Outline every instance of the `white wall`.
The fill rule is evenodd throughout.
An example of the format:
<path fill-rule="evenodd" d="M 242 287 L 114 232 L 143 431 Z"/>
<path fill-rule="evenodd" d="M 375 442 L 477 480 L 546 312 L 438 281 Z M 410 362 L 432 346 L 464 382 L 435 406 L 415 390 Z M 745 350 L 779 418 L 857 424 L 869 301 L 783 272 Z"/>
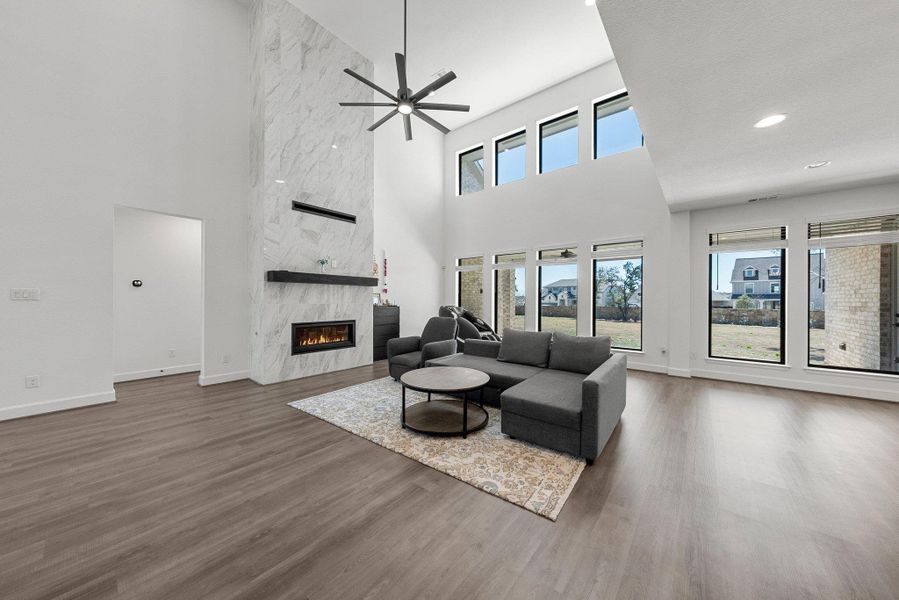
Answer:
<path fill-rule="evenodd" d="M 401 335 L 419 335 L 429 317 L 436 316 L 442 297 L 443 235 L 443 135 L 419 120 L 413 119 L 413 141 L 405 142 L 401 118 L 395 118 L 375 131 L 374 178 L 374 246 L 379 265 L 386 252 L 388 267 L 389 300 L 401 308 Z M 395 63 L 375 65 L 376 81 L 389 81 L 396 76 Z"/>
<path fill-rule="evenodd" d="M 199 370 L 201 357 L 202 301 L 202 221 L 124 207 L 115 207 L 115 214 L 113 287 L 114 291 L 115 381 L 124 381 Z M 134 287 L 132 280 L 140 280 L 143 285 Z"/>
<path fill-rule="evenodd" d="M 630 354 L 629 365 L 660 371 L 668 370 L 666 357 L 668 312 L 669 213 L 646 149 L 642 148 L 592 161 L 592 101 L 624 87 L 615 63 L 607 63 L 449 133 L 445 139 L 444 166 L 445 303 L 455 304 L 454 259 L 482 254 L 489 266 L 493 254 L 510 251 L 534 250 L 541 247 L 578 246 L 581 264 L 579 269 L 580 289 L 591 289 L 590 245 L 607 241 L 644 240 L 644 330 L 643 351 Z M 580 107 L 580 164 L 546 174 L 536 174 L 537 121 L 576 106 Z M 493 139 L 525 125 L 527 129 L 527 178 L 492 187 L 493 159 L 491 150 Z M 487 188 L 481 192 L 456 197 L 456 152 L 481 143 L 487 148 L 486 167 Z M 536 264 L 530 251 L 525 277 L 529 292 L 525 327 L 536 328 Z M 578 305 L 578 332 L 589 336 L 592 304 L 583 296 Z M 492 321 L 491 273 L 485 268 L 484 316 Z"/>
<path fill-rule="evenodd" d="M 0 419 L 113 400 L 113 207 L 120 204 L 205 220 L 205 279 L 202 378 L 206 383 L 246 376 L 248 339 L 247 245 L 248 135 L 248 9 L 234 0 L 162 0 L 137 4 L 106 0 L 39 2 L 4 2 L 0 22 L 0 79 L 7 83 L 0 97 L 0 201 L 4 215 L 0 225 L 0 279 L 3 287 L 35 287 L 43 290 L 40 302 L 9 302 L 6 289 L 0 299 Z M 26 375 L 41 375 L 40 388 L 24 389 Z"/>

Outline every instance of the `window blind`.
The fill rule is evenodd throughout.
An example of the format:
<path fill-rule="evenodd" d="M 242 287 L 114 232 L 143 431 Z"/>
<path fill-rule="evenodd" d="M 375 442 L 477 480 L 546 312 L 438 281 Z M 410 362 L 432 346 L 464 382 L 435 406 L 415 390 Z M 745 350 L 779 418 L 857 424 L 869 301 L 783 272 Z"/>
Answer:
<path fill-rule="evenodd" d="M 787 226 L 779 226 L 714 233 L 709 233 L 709 248 L 711 252 L 726 251 L 744 249 L 750 250 L 755 249 L 780 248 L 786 247 L 787 237 Z"/>
<path fill-rule="evenodd" d="M 814 247 L 833 247 L 878 244 L 899 243 L 899 214 L 808 223 L 809 246 Z"/>
<path fill-rule="evenodd" d="M 598 244 L 593 245 L 593 258 L 629 258 L 642 256 L 643 252 L 643 241 L 631 241 L 627 242 L 622 242 Z"/>

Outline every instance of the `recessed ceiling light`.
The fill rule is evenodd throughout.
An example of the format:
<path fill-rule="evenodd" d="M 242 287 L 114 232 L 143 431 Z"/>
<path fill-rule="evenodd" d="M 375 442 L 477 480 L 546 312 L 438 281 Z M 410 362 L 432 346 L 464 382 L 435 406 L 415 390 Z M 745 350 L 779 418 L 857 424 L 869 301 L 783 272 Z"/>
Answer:
<path fill-rule="evenodd" d="M 285 182 L 286 181 L 281 179 L 277 179 L 276 178 L 275 183 L 280 184 L 284 184 Z"/>
<path fill-rule="evenodd" d="M 778 124 L 782 122 L 786 119 L 787 115 L 785 114 L 775 114 L 764 117 L 760 120 L 754 124 L 754 128 L 766 128 Z"/>
<path fill-rule="evenodd" d="M 827 160 L 826 161 L 822 161 L 809 164 L 806 167 L 806 169 L 815 169 L 819 168 L 824 167 L 831 164 L 831 161 Z"/>
<path fill-rule="evenodd" d="M 338 146 L 336 144 L 332 144 L 331 147 L 333 149 L 338 149 Z"/>
<path fill-rule="evenodd" d="M 585 7 L 586 6 L 595 6 L 596 2 L 596 0 L 584 0 Z"/>

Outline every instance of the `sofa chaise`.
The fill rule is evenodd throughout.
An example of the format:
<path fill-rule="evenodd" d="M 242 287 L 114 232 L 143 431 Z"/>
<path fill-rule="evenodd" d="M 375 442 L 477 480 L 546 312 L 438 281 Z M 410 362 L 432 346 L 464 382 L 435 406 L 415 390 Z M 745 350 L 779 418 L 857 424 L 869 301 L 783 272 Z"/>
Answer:
<path fill-rule="evenodd" d="M 463 352 L 424 361 L 425 366 L 456 366 L 469 367 L 486 373 L 490 379 L 483 393 L 483 402 L 502 408 L 502 432 L 512 437 L 582 457 L 590 464 L 599 456 L 619 421 L 626 404 L 626 355 L 610 354 L 610 337 L 580 337 L 544 332 L 528 332 L 506 329 L 503 333 L 502 342 L 468 339 Z"/>

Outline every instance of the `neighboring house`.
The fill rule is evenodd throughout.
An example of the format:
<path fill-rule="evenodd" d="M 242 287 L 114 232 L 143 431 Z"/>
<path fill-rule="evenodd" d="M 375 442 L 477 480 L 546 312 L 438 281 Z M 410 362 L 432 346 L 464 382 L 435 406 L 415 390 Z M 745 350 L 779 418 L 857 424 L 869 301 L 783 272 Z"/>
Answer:
<path fill-rule="evenodd" d="M 766 309 L 776 309 L 780 308 L 782 293 L 781 257 L 772 255 L 736 259 L 732 273 L 731 280 L 731 299 L 735 301 L 742 296 L 745 295 L 752 299 L 757 308 Z"/>
<path fill-rule="evenodd" d="M 615 306 L 612 300 L 611 287 L 608 283 L 602 283 L 596 294 L 596 306 Z M 637 291 L 628 301 L 628 305 L 634 307 L 642 307 L 642 295 L 641 291 Z"/>
<path fill-rule="evenodd" d="M 731 298 L 731 294 L 724 292 L 712 291 L 712 295 L 711 300 L 713 308 L 733 308 L 733 304 L 734 302 Z"/>
<path fill-rule="evenodd" d="M 812 252 L 809 257 L 809 306 L 810 310 L 825 310 L 825 304 L 824 295 L 826 291 L 826 259 L 823 253 L 816 253 Z"/>
<path fill-rule="evenodd" d="M 541 305 L 558 306 L 572 306 L 577 304 L 577 279 L 562 279 L 545 286 L 541 290 Z"/>

